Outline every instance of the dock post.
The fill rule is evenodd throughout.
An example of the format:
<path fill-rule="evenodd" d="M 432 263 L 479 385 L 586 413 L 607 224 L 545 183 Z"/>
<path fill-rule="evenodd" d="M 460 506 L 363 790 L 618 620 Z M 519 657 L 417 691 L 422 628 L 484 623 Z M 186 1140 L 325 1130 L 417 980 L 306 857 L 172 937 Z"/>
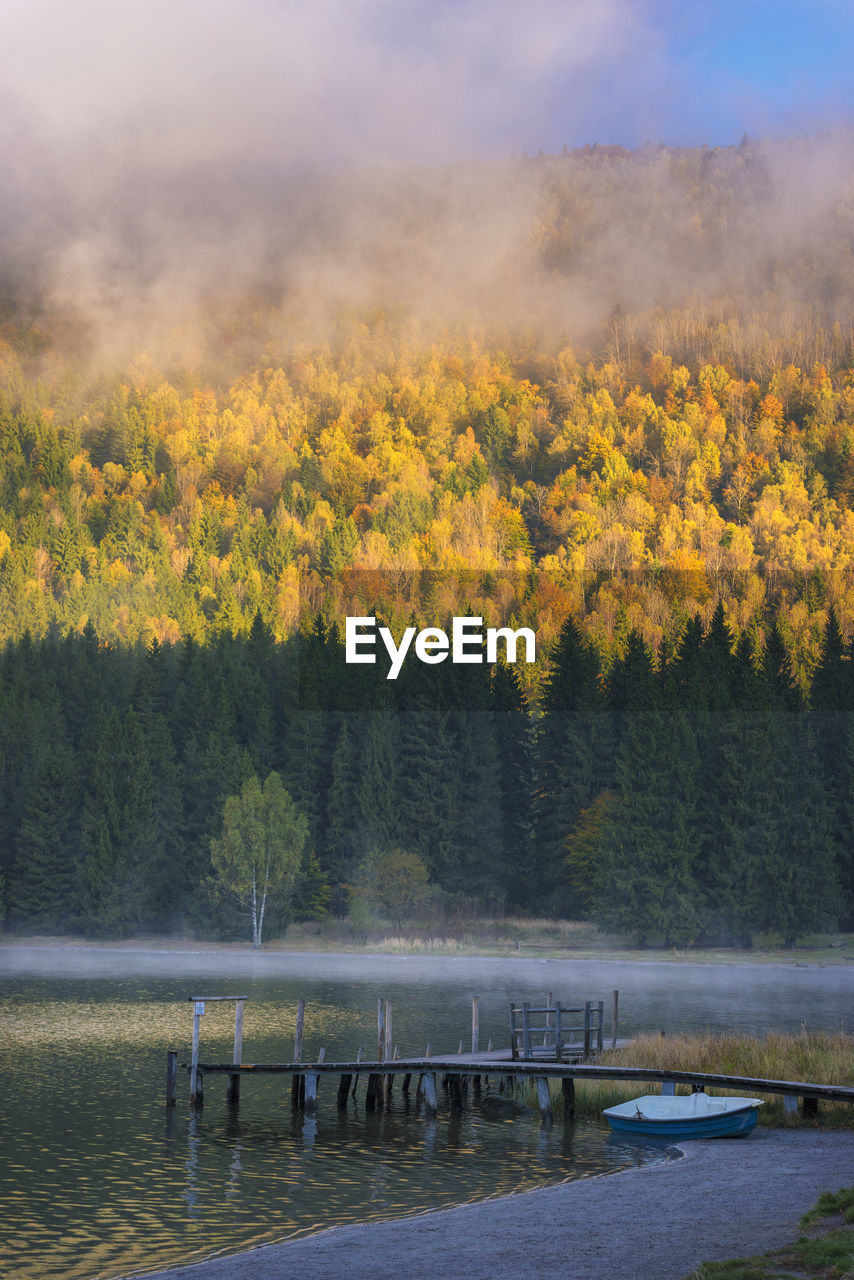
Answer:
<path fill-rule="evenodd" d="M 194 1001 L 192 1050 L 190 1081 L 190 1103 L 192 1107 L 203 1102 L 203 1096 L 198 1069 L 200 1026 L 200 1018 L 204 1015 L 205 1006 L 203 1001 Z"/>
<path fill-rule="evenodd" d="M 551 1122 L 553 1115 L 548 1078 L 540 1076 L 536 1078 L 538 1101 L 543 1122 Z"/>
<path fill-rule="evenodd" d="M 420 1073 L 416 1090 L 416 1100 L 423 1095 L 424 1072 Z M 426 1046 L 425 1057 L 429 1059 L 431 1056 L 431 1042 L 428 1041 Z"/>
<path fill-rule="evenodd" d="M 479 996 L 475 994 L 472 998 L 472 1053 L 476 1055 L 479 1051 Z M 472 1086 L 474 1094 L 478 1094 L 481 1086 L 481 1078 L 479 1074 L 472 1078 Z"/>
<path fill-rule="evenodd" d="M 611 1048 L 616 1050 L 618 1034 L 619 989 L 613 989 L 613 1001 L 611 1035 Z"/>
<path fill-rule="evenodd" d="M 564 1103 L 564 1119 L 570 1119 L 575 1117 L 575 1082 L 573 1078 L 565 1076 L 562 1080 L 562 1092 Z"/>
<path fill-rule="evenodd" d="M 348 1097 L 350 1091 L 352 1074 L 341 1074 L 337 1096 L 337 1106 L 339 1110 L 346 1110 Z"/>
<path fill-rule="evenodd" d="M 526 1059 L 533 1059 L 533 1053 L 530 1029 L 530 1002 L 523 1002 L 523 1056 Z"/>
<path fill-rule="evenodd" d="M 435 1116 L 437 1112 L 436 1077 L 434 1072 L 426 1072 L 423 1078 L 423 1093 L 426 1112 L 430 1115 Z"/>
<path fill-rule="evenodd" d="M 600 1000 L 596 1003 L 597 1017 L 596 1040 L 596 1050 L 598 1054 L 602 1054 L 603 1046 L 604 1016 L 604 1001 Z"/>
<path fill-rule="evenodd" d="M 551 1014 L 550 1012 L 553 1007 L 553 992 L 548 992 L 546 1000 L 545 1026 L 543 1040 L 543 1047 L 547 1047 L 550 1038 L 551 1026 Z"/>
<path fill-rule="evenodd" d="M 307 1113 L 315 1113 L 317 1109 L 317 1099 L 318 1073 L 307 1071 L 304 1076 L 305 1082 L 305 1091 L 304 1108 Z"/>
<path fill-rule="evenodd" d="M 585 1002 L 584 1017 L 583 1042 L 583 1057 L 585 1061 L 590 1057 L 591 1044 L 591 1003 L 589 1000 Z"/>
<path fill-rule="evenodd" d="M 446 1076 L 451 1107 L 453 1111 L 463 1111 L 463 1091 L 461 1078 L 459 1074 L 451 1073 Z"/>
<path fill-rule="evenodd" d="M 238 1066 L 242 1060 L 243 1025 L 245 1000 L 239 998 L 235 1003 L 235 1024 L 233 1054 L 233 1063 Z M 229 1075 L 226 1098 L 229 1104 L 238 1104 L 240 1095 L 240 1077 L 239 1072 Z"/>
<path fill-rule="evenodd" d="M 301 1063 L 302 1050 L 305 1008 L 305 999 L 298 999 L 293 1063 Z M 304 1097 L 304 1076 L 295 1073 L 292 1079 L 292 1087 L 291 1100 L 293 1108 L 298 1108 L 302 1097 Z"/>
<path fill-rule="evenodd" d="M 563 1047 L 561 1023 L 562 1013 L 562 1003 L 557 1001 L 555 1009 L 555 1061 L 561 1062 L 563 1053 Z"/>
<path fill-rule="evenodd" d="M 381 1061 L 386 1062 L 391 1061 L 393 1056 L 392 1045 L 392 1019 L 393 1013 L 391 1000 L 386 999 L 384 1003 L 384 1018 L 383 1055 Z M 382 1091 L 381 1096 L 383 1108 L 387 1108 L 389 1104 L 394 1076 L 387 1073 L 382 1076 Z"/>
<path fill-rule="evenodd" d="M 384 1062 L 384 1048 L 385 1044 L 384 1029 L 384 1004 L 382 999 L 378 999 L 377 1006 L 377 1062 Z"/>
<path fill-rule="evenodd" d="M 382 1082 L 382 1076 L 375 1073 L 369 1073 L 365 1099 L 365 1111 L 373 1111 L 377 1109 L 377 1102 L 378 1094 L 381 1098 Z"/>
<path fill-rule="evenodd" d="M 166 1105 L 170 1107 L 176 1105 L 177 1070 L 178 1050 L 168 1050 L 167 1055 L 166 1082 Z"/>
<path fill-rule="evenodd" d="M 351 1095 L 355 1101 L 357 1087 L 359 1080 L 359 1075 L 358 1071 L 354 1074 L 351 1091 Z M 362 1059 L 362 1048 L 360 1047 L 357 1052 L 356 1063 L 360 1063 Z"/>

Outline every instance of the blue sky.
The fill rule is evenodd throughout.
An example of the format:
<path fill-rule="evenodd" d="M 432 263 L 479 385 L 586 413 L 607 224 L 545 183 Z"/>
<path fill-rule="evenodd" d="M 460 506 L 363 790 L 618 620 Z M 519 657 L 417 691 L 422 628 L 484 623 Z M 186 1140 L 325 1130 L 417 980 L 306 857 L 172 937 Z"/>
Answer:
<path fill-rule="evenodd" d="M 754 135 L 788 136 L 852 122 L 854 115 L 854 7 L 849 3 L 795 0 L 741 4 L 730 1 L 710 6 L 688 5 L 678 10 L 665 8 L 653 16 L 666 42 L 667 59 L 681 85 L 681 99 L 664 123 L 673 141 L 722 143 L 736 139 L 744 130 Z"/>

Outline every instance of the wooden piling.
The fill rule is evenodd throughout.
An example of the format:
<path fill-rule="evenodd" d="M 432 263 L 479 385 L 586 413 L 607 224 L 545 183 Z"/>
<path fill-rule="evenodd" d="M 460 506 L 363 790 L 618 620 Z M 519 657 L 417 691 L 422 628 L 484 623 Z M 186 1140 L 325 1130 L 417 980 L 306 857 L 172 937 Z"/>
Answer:
<path fill-rule="evenodd" d="M 423 1092 L 425 1107 L 428 1114 L 434 1116 L 437 1114 L 437 1108 L 436 1080 L 434 1072 L 426 1072 L 423 1077 Z"/>
<path fill-rule="evenodd" d="M 563 1053 L 563 1046 L 561 1022 L 562 1018 L 562 1006 L 561 1002 L 557 1002 L 555 1009 L 555 1061 L 561 1062 Z"/>
<path fill-rule="evenodd" d="M 304 1110 L 308 1113 L 314 1113 L 317 1109 L 317 1101 L 318 1073 L 309 1071 L 304 1075 L 305 1085 Z"/>
<path fill-rule="evenodd" d="M 339 1110 L 346 1110 L 348 1098 L 351 1086 L 352 1074 L 341 1074 L 337 1096 L 337 1106 Z"/>
<path fill-rule="evenodd" d="M 305 999 L 298 999 L 295 1034 L 293 1063 L 300 1063 L 302 1058 L 303 1034 L 304 1027 Z M 303 1075 L 295 1074 L 292 1078 L 292 1088 L 291 1097 L 292 1107 L 296 1109 L 300 1106 L 301 1100 L 304 1096 L 305 1083 Z"/>
<path fill-rule="evenodd" d="M 205 1009 L 204 1001 L 194 1001 L 193 1028 L 190 1079 L 190 1106 L 199 1105 L 203 1098 L 198 1070 L 200 1027 L 200 1018 L 204 1015 Z"/>
<path fill-rule="evenodd" d="M 168 1050 L 167 1055 L 166 1080 L 166 1105 L 171 1107 L 176 1104 L 178 1054 L 178 1050 Z"/>
<path fill-rule="evenodd" d="M 369 1073 L 365 1099 L 365 1107 L 366 1111 L 373 1111 L 377 1109 L 377 1102 L 379 1097 L 381 1105 L 382 1091 L 382 1076 L 377 1073 Z"/>
<path fill-rule="evenodd" d="M 239 998 L 235 1002 L 235 1023 L 233 1053 L 233 1063 L 239 1065 L 242 1060 L 243 1026 L 245 1003 L 245 999 Z M 229 1076 L 226 1096 L 228 1104 L 238 1104 L 240 1095 L 240 1076 L 238 1072 Z"/>
<path fill-rule="evenodd" d="M 383 1054 L 381 1061 L 386 1062 L 391 1061 L 393 1057 L 392 1042 L 393 1038 L 392 1031 L 392 1021 L 393 1013 L 391 1000 L 386 999 L 384 1003 Z M 381 1096 L 383 1108 L 389 1105 L 394 1076 L 386 1072 L 382 1078 L 382 1089 Z"/>
<path fill-rule="evenodd" d="M 359 1074 L 357 1071 L 353 1077 L 353 1081 L 351 1091 L 351 1095 L 355 1101 L 357 1087 L 359 1080 Z M 359 1046 L 356 1059 L 357 1065 L 362 1059 L 362 1048 Z"/>
<path fill-rule="evenodd" d="M 537 1077 L 536 1080 L 538 1097 L 538 1101 L 543 1121 L 550 1121 L 553 1116 L 550 1091 L 548 1079 L 544 1077 Z"/>
<path fill-rule="evenodd" d="M 565 1076 L 562 1081 L 562 1093 L 564 1104 L 564 1118 L 574 1118 L 575 1114 L 575 1080 Z"/>
<path fill-rule="evenodd" d="M 390 1061 L 392 1057 L 392 1045 L 393 1041 L 392 1028 L 392 1020 L 393 1010 L 391 1001 L 386 999 L 384 1011 L 384 1033 L 383 1054 L 382 1061 Z"/>
<path fill-rule="evenodd" d="M 613 995 L 611 1038 L 611 1049 L 613 1050 L 617 1048 L 618 1028 L 619 998 L 619 990 L 614 988 Z"/>
<path fill-rule="evenodd" d="M 479 1053 L 479 996 L 475 994 L 472 998 L 472 1053 Z M 481 1084 L 481 1077 L 478 1075 L 473 1078 L 472 1084 L 475 1091 L 479 1091 Z"/>
<path fill-rule="evenodd" d="M 416 1099 L 422 1096 L 423 1092 L 424 1072 L 420 1073 L 416 1093 Z M 425 1059 L 429 1059 L 431 1056 L 431 1042 L 428 1041 L 426 1046 L 425 1055 Z"/>

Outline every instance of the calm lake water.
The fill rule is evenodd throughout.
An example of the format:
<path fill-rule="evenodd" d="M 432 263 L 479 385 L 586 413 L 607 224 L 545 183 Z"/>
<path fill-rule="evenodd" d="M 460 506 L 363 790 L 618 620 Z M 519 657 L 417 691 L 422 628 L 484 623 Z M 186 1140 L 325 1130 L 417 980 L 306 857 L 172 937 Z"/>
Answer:
<path fill-rule="evenodd" d="M 647 1029 L 737 1029 L 760 1034 L 770 1029 L 838 1028 L 851 1017 L 854 967 L 711 966 L 575 961 L 155 952 L 3 947 L 0 951 L 0 1065 L 4 1080 L 0 1133 L 0 1276 L 5 1280 L 88 1280 L 129 1275 L 354 1221 L 412 1213 L 666 1158 L 666 1152 L 618 1143 L 595 1121 L 541 1127 L 538 1114 L 513 1120 L 488 1119 L 474 1108 L 430 1120 L 396 1093 L 391 1112 L 365 1114 L 363 1079 L 357 1101 L 338 1114 L 333 1079 L 322 1081 L 316 1119 L 291 1111 L 289 1077 L 244 1078 L 239 1111 L 230 1113 L 224 1102 L 225 1077 L 208 1077 L 204 1110 L 191 1117 L 185 1073 L 180 1073 L 178 1106 L 167 1111 L 163 1101 L 165 1056 L 171 1046 L 188 1058 L 192 1019 L 189 994 L 246 994 L 244 1061 L 290 1060 L 297 998 L 306 998 L 305 1055 L 342 1059 L 375 1052 L 377 997 L 394 1004 L 394 1039 L 403 1054 L 456 1051 L 460 1039 L 470 1040 L 471 996 L 480 995 L 480 1043 L 507 1044 L 508 1002 L 553 995 L 565 1003 L 621 996 L 621 1035 Z M 230 1060 L 234 1006 L 209 1005 L 202 1023 L 202 1059 Z"/>

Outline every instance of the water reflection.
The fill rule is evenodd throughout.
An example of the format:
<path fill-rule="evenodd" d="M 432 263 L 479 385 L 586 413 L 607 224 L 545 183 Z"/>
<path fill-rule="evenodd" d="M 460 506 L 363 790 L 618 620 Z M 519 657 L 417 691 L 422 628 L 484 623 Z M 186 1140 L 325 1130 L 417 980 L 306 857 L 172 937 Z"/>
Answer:
<path fill-rule="evenodd" d="M 511 1119 L 482 1114 L 473 1085 L 462 1111 L 453 1111 L 441 1092 L 439 1117 L 428 1118 L 416 1096 L 417 1075 L 404 1096 L 398 1075 L 390 1111 L 365 1112 L 366 1075 L 342 1112 L 336 1106 L 337 1079 L 322 1078 L 316 1116 L 293 1110 L 288 1077 L 243 1077 L 239 1108 L 225 1104 L 227 1076 L 209 1076 L 204 1109 L 189 1110 L 186 1073 L 180 1072 L 177 1106 L 163 1109 L 163 1068 L 167 1048 L 175 1045 L 186 1062 L 191 1025 L 186 995 L 199 982 L 212 992 L 248 994 L 243 1050 L 248 1061 L 287 1061 L 292 1048 L 297 998 L 306 997 L 305 1056 L 352 1059 L 358 1046 L 375 1045 L 377 992 L 394 1001 L 394 1029 L 402 1053 L 454 1051 L 470 1025 L 471 996 L 478 992 L 481 1042 L 504 1043 L 507 1003 L 557 992 L 559 998 L 601 998 L 617 985 L 622 993 L 624 1028 L 728 1026 L 737 1007 L 738 1025 L 756 1031 L 775 1026 L 838 1026 L 847 1011 L 850 970 L 700 970 L 700 966 L 632 966 L 524 961 L 483 963 L 234 955 L 180 958 L 173 955 L 64 951 L 21 954 L 0 947 L 0 1066 L 7 1084 L 0 1122 L 0 1187 L 6 1227 L 0 1249 L 0 1274 L 23 1280 L 87 1280 L 125 1275 L 372 1216 L 412 1213 L 580 1175 L 605 1172 L 668 1157 L 669 1150 L 616 1141 L 597 1123 L 542 1126 L 537 1112 Z M 231 1061 L 234 1011 L 210 1006 L 203 1023 L 203 1058 Z M 499 1085 L 483 1083 L 482 1099 L 500 1098 Z"/>

